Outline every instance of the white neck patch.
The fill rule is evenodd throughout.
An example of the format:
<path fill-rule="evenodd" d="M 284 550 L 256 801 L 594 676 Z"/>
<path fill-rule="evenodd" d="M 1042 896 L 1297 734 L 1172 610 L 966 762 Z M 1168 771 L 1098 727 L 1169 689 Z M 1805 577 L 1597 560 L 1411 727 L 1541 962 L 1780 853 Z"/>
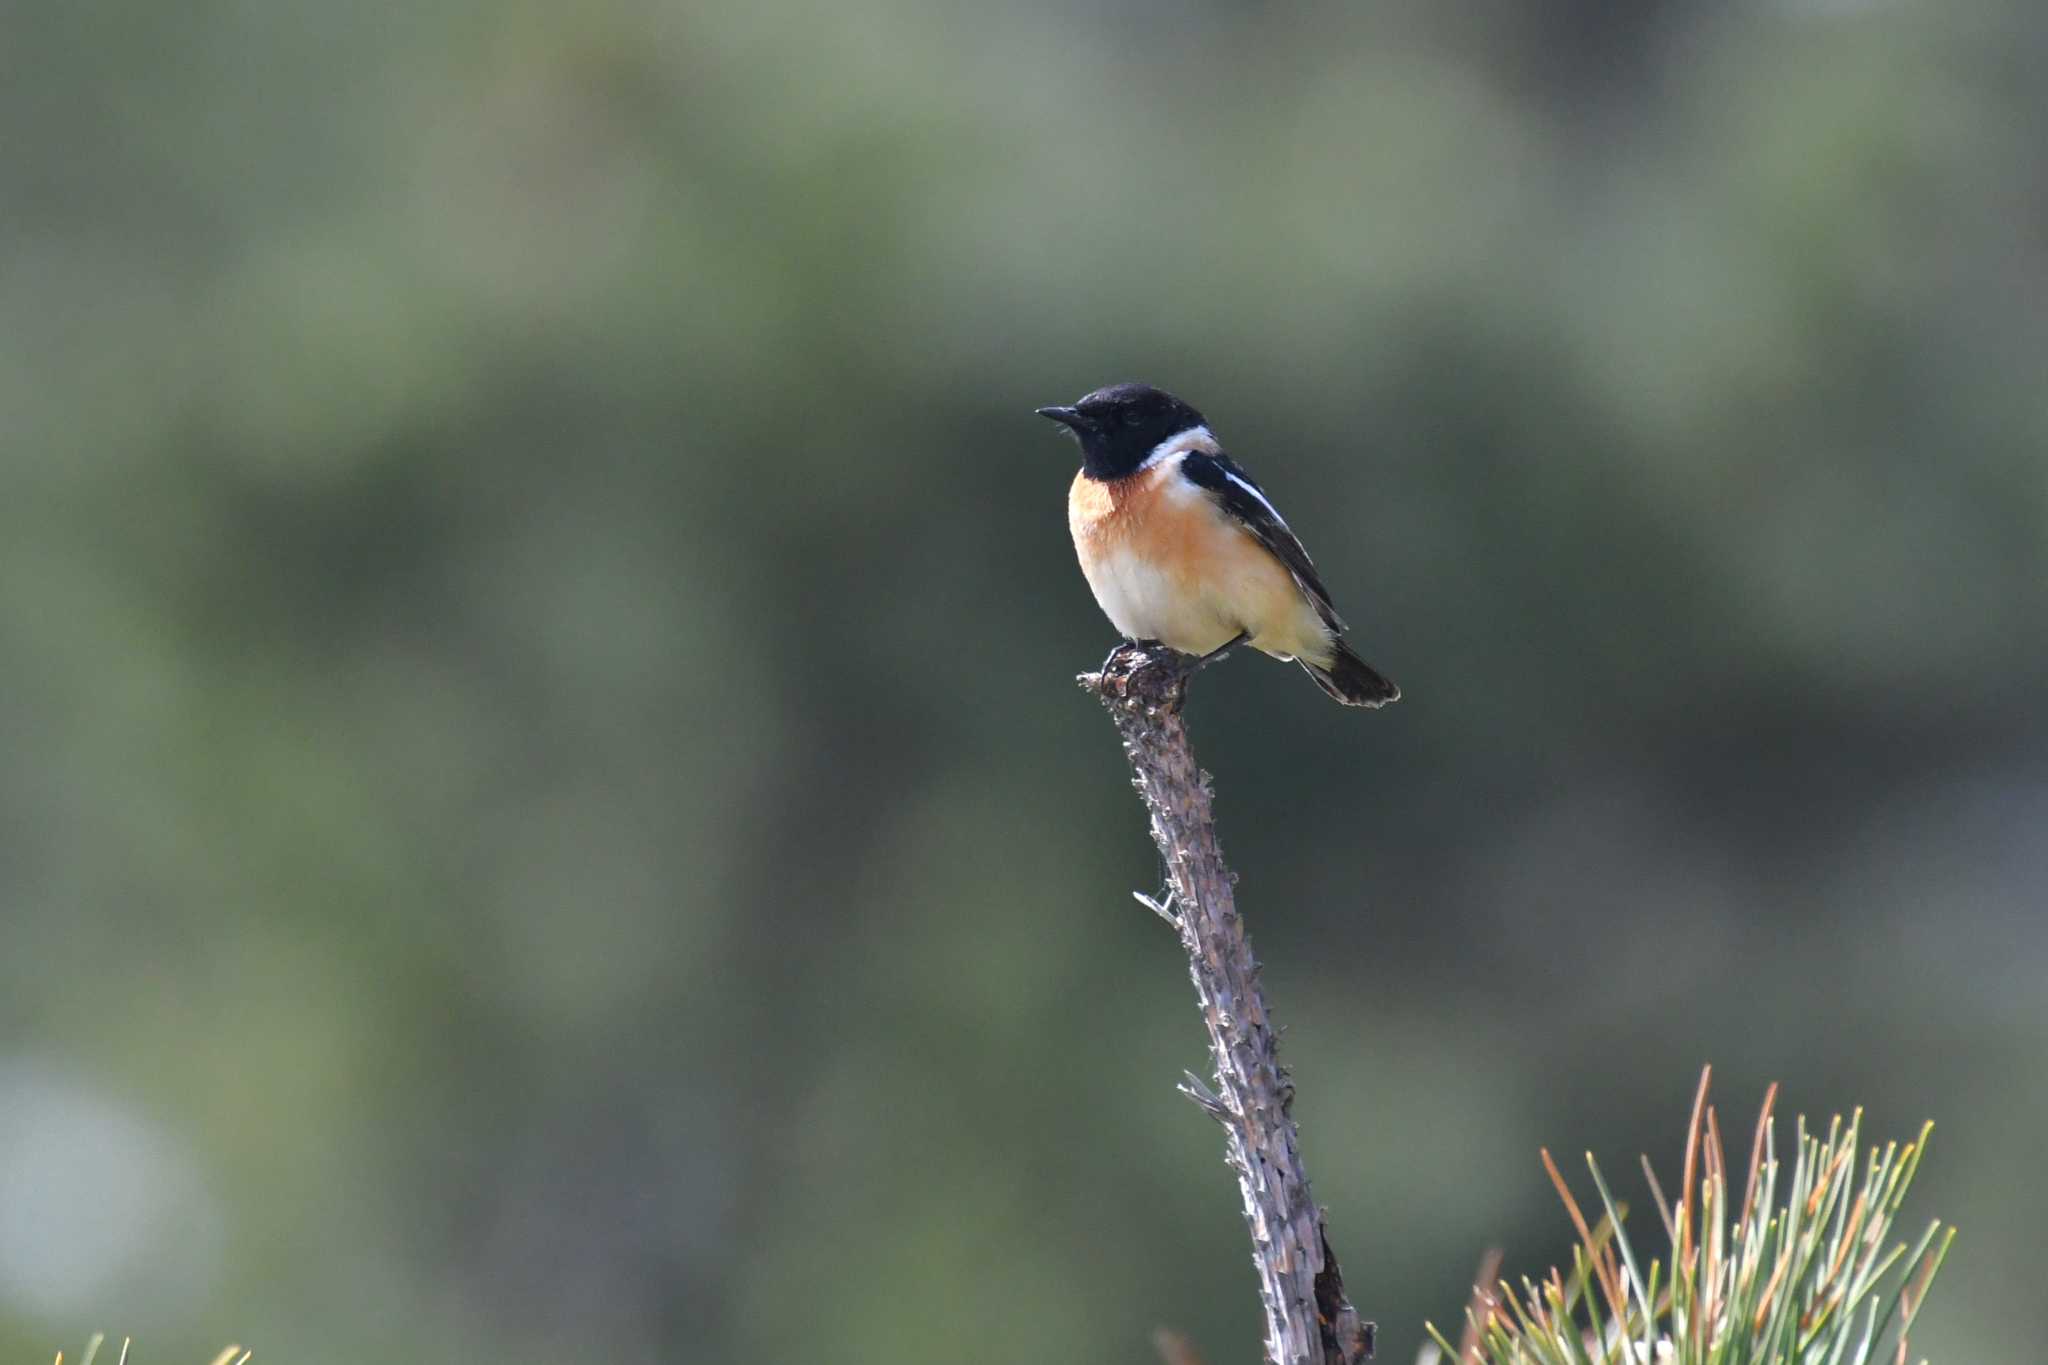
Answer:
<path fill-rule="evenodd" d="M 1206 426 L 1196 426 L 1174 434 L 1154 447 L 1138 467 L 1141 471 L 1171 458 L 1194 451 L 1210 454 L 1220 453 L 1220 445 Z"/>

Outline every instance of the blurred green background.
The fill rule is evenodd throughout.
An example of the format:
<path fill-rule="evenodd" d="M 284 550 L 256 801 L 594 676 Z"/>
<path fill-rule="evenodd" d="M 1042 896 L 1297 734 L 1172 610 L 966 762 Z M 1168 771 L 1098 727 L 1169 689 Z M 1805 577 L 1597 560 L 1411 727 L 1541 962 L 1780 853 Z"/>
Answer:
<path fill-rule="evenodd" d="M 1201 679 L 1190 712 L 1300 1086 L 1307 1159 L 1358 1301 L 1396 1362 L 1458 1309 L 1483 1246 L 1535 1273 L 1570 1244 L 1536 1148 L 1674 1167 L 1697 1066 L 1715 1061 L 1725 1126 L 1742 1133 L 1772 1078 L 1790 1116 L 1867 1104 L 1875 1137 L 1939 1126 L 1909 1217 L 1963 1226 L 1915 1345 L 1948 1362 L 2036 1360 L 2048 1079 L 2048 157 L 2048 11 L 2029 3 L 1398 0 L 1358 5 L 532 4 L 90 1 L 8 7 L 0 70 L 0 647 L 0 1356 L 41 1360 L 98 1327 L 138 1336 L 148 1362 L 201 1360 L 232 1338 L 274 1361 L 1138 1362 L 1157 1323 L 1189 1331 L 1215 1362 L 1255 1358 L 1260 1319 L 1219 1135 L 1172 1087 L 1203 1042 L 1173 939 L 1127 896 L 1158 871 L 1107 722 L 1070 681 L 1112 641 L 1074 566 L 1061 509 L 1075 451 L 1030 410 L 1129 377 L 1189 396 L 1291 515 L 1372 659 L 1409 694 L 1376 715 L 1333 708 L 1298 671 L 1244 654 Z"/>

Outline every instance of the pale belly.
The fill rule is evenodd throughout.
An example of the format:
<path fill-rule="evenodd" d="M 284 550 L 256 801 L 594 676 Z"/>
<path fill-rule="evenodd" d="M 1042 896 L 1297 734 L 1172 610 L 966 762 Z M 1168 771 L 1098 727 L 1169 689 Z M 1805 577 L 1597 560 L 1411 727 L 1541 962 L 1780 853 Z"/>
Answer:
<path fill-rule="evenodd" d="M 1082 567 L 1097 601 L 1114 626 L 1128 638 L 1157 640 L 1181 652 L 1200 655 L 1220 648 L 1241 633 L 1249 632 L 1252 647 L 1281 658 L 1306 657 L 1322 663 L 1328 656 L 1328 631 L 1282 565 L 1238 530 L 1219 524 L 1196 572 L 1187 564 L 1169 566 L 1118 545 Z"/>

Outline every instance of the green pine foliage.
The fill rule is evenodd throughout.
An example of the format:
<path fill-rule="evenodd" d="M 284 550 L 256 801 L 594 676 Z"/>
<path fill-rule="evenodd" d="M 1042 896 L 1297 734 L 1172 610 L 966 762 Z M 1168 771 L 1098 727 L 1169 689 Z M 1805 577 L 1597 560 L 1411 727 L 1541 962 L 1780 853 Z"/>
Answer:
<path fill-rule="evenodd" d="M 1909 1335 L 1956 1231 L 1932 1221 L 1909 1246 L 1892 1232 L 1932 1130 L 1928 1123 L 1913 1142 L 1861 1149 L 1861 1112 L 1831 1120 L 1824 1137 L 1797 1120 L 1789 1168 L 1779 1153 L 1773 1116 L 1776 1086 L 1767 1094 L 1751 1143 L 1740 1202 L 1734 1202 L 1716 1111 L 1706 1103 L 1710 1071 L 1702 1074 L 1688 1137 L 1679 1202 L 1668 1203 L 1646 1158 L 1643 1167 L 1670 1249 L 1666 1259 L 1643 1262 L 1624 1225 L 1626 1214 L 1590 1153 L 1586 1159 L 1603 1215 L 1591 1226 L 1547 1150 L 1542 1158 L 1579 1235 L 1569 1275 L 1554 1268 L 1540 1283 L 1523 1278 L 1519 1295 L 1505 1280 L 1475 1289 L 1462 1342 L 1454 1347 L 1432 1324 L 1424 1365 L 1443 1358 L 1469 1365 L 1906 1365 Z"/>

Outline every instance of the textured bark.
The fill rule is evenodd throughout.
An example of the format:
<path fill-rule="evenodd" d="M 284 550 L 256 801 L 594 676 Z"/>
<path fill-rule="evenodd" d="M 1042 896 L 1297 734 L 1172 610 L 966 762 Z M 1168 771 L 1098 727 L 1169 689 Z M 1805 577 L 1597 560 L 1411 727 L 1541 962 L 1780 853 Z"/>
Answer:
<path fill-rule="evenodd" d="M 1259 982 L 1258 967 L 1234 903 L 1234 877 L 1223 860 L 1213 826 L 1208 778 L 1195 761 L 1181 714 L 1190 661 L 1170 650 L 1125 646 L 1079 682 L 1106 706 L 1122 738 L 1168 877 L 1165 903 L 1138 898 L 1177 928 L 1209 1035 L 1215 1075 L 1214 1090 L 1189 1073 L 1180 1088 L 1225 1129 L 1228 1162 L 1238 1177 L 1265 1310 L 1267 1359 L 1273 1365 L 1354 1365 L 1371 1357 L 1374 1328 L 1351 1307 L 1299 1154 L 1297 1128 L 1291 1113 L 1293 1087 L 1277 1056 L 1277 1039 Z"/>

